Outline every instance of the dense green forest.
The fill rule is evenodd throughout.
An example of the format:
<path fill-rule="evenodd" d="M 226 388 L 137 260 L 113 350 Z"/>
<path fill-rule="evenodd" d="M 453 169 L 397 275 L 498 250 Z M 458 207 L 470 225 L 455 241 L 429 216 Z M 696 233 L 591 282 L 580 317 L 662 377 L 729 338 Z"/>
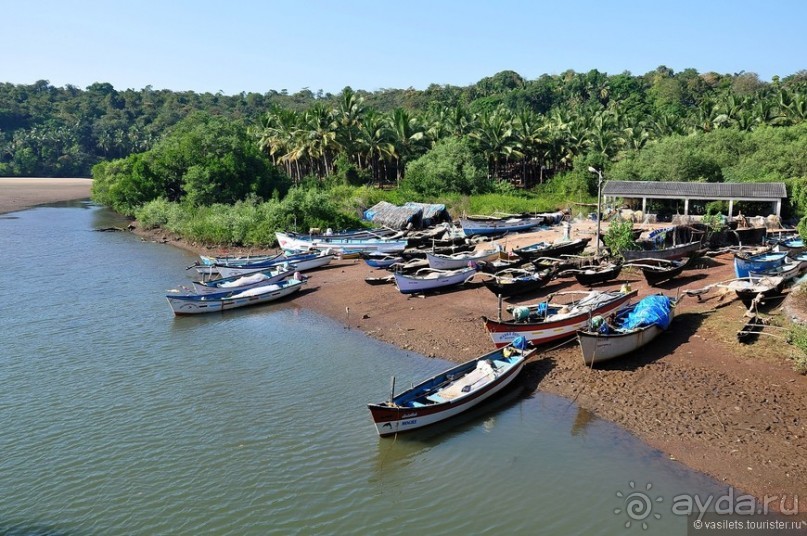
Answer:
<path fill-rule="evenodd" d="M 432 85 L 425 90 L 355 91 L 348 87 L 336 95 L 310 92 L 227 95 L 146 89 L 118 91 L 108 84 L 96 83 L 86 89 L 53 87 L 43 80 L 29 86 L 0 84 L 0 176 L 88 176 L 95 177 L 94 199 L 133 216 L 156 200 L 163 210 L 150 209 L 155 223 L 166 225 L 167 211 L 185 214 L 184 221 L 200 218 L 202 209 L 218 205 L 260 208 L 261 204 L 277 204 L 259 240 L 265 240 L 271 227 L 287 225 L 302 203 L 318 207 L 318 215 L 297 225 L 334 220 L 353 224 L 360 208 L 381 198 L 443 199 L 456 209 L 476 211 L 511 209 L 539 210 L 574 201 L 590 201 L 597 188 L 587 166 L 605 170 L 606 177 L 633 180 L 786 181 L 791 195 L 790 215 L 802 217 L 807 201 L 807 125 L 807 70 L 765 83 L 752 73 L 700 73 L 690 68 L 677 73 L 663 66 L 643 75 L 569 72 L 526 80 L 513 71 L 504 71 L 466 87 Z M 227 241 L 243 242 L 244 236 L 217 234 Z M 398 186 L 391 191 L 379 190 L 372 185 Z"/>

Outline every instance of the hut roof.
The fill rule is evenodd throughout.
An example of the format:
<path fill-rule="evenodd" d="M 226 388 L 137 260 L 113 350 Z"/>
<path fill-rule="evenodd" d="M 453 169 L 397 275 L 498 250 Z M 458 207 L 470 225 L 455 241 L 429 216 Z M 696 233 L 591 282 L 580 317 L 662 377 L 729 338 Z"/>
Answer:
<path fill-rule="evenodd" d="M 621 181 L 613 180 L 604 183 L 602 193 L 607 196 L 620 197 L 677 198 L 709 199 L 760 200 L 770 201 L 787 197 L 784 183 L 779 182 L 757 183 L 712 183 L 690 182 L 654 181 Z"/>
<path fill-rule="evenodd" d="M 385 226 L 395 229 L 404 229 L 410 223 L 419 228 L 422 216 L 422 209 L 415 207 L 400 207 L 385 201 L 381 201 L 369 209 L 364 212 L 364 219 L 373 222 L 378 225 Z"/>
<path fill-rule="evenodd" d="M 408 202 L 401 207 L 385 201 L 381 201 L 364 212 L 364 219 L 373 222 L 378 225 L 385 226 L 396 229 L 404 229 L 411 223 L 414 228 L 427 227 L 445 221 L 450 221 L 450 217 L 444 204 L 431 204 Z"/>

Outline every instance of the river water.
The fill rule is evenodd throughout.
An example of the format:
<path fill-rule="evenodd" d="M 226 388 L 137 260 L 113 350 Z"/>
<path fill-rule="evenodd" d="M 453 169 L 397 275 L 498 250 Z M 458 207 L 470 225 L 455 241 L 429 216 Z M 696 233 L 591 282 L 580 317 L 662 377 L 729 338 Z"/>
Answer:
<path fill-rule="evenodd" d="M 144 242 L 129 233 L 92 231 L 97 228 L 127 225 L 117 215 L 83 201 L 0 215 L 0 241 L 5 277 L 0 305 L 0 534 L 36 535 L 361 534 L 417 533 L 440 534 L 625 534 L 642 531 L 643 522 L 653 534 L 684 534 L 687 520 L 671 514 L 671 498 L 680 493 L 717 493 L 722 489 L 715 482 L 672 461 L 620 429 L 553 395 L 512 391 L 456 421 L 397 439 L 378 438 L 365 404 L 386 399 L 392 374 L 400 388 L 448 367 L 450 363 L 413 354 L 363 336 L 290 301 L 206 316 L 173 318 L 164 290 L 190 281 L 193 255 L 166 245 Z M 628 515 L 627 495 L 637 491 L 653 500 L 650 512 Z"/>

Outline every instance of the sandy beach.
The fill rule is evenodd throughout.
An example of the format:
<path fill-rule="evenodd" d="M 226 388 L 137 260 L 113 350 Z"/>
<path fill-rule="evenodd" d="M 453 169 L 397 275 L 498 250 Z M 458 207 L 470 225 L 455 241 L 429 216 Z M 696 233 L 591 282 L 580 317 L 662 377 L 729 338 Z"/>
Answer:
<path fill-rule="evenodd" d="M 669 457 L 756 497 L 793 497 L 807 490 L 807 377 L 795 373 L 786 353 L 791 349 L 775 336 L 762 337 L 750 346 L 736 342 L 736 333 L 743 324 L 744 306 L 730 295 L 720 298 L 713 294 L 704 301 L 685 296 L 669 331 L 640 352 L 594 369 L 584 366 L 579 348 L 574 343 L 541 352 L 527 365 L 521 378 L 528 388 L 562 395 L 590 411 L 592 415 L 618 423 Z M 350 327 L 414 353 L 456 361 L 470 359 L 493 348 L 480 317 L 497 315 L 497 298 L 480 283 L 482 274 L 464 288 L 423 297 L 408 297 L 399 293 L 394 286 L 369 286 L 363 278 L 375 272 L 362 261 L 343 260 L 310 274 L 309 291 L 295 299 L 295 303 L 321 312 Z M 0 214 L 41 204 L 89 197 L 90 179 L 0 179 Z M 597 288 L 614 289 L 627 282 L 643 296 L 660 291 L 674 297 L 683 289 L 694 289 L 733 277 L 732 257 L 728 254 L 705 261 L 660 288 L 649 288 L 639 272 L 624 271 L 618 281 Z M 144 233 L 136 230 L 142 239 L 161 242 L 201 253 L 226 253 L 218 248 L 196 248 L 162 231 Z M 557 280 L 534 296 L 528 295 L 508 303 L 531 303 L 551 292 L 582 289 L 574 279 Z M 560 228 L 517 236 L 502 244 L 509 249 L 540 240 L 561 238 Z M 592 222 L 575 222 L 571 237 L 593 237 Z M 798 507 L 807 513 L 807 498 Z M 580 422 L 579 433 L 585 433 L 585 422 Z M 388 376 L 377 380 L 386 385 Z M 640 480 L 643 475 L 627 475 Z"/>
<path fill-rule="evenodd" d="M 92 183 L 92 179 L 84 178 L 0 178 L 0 214 L 17 211 L 36 206 L 51 203 L 89 198 Z"/>

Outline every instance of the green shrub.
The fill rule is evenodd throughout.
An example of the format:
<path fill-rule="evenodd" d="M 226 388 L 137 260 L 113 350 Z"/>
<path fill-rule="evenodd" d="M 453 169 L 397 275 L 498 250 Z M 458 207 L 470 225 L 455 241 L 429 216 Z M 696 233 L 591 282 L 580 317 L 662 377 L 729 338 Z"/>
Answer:
<path fill-rule="evenodd" d="M 486 177 L 486 166 L 480 155 L 474 153 L 468 140 L 451 137 L 440 141 L 427 154 L 407 164 L 405 177 L 401 184 L 401 189 L 423 197 L 435 197 L 445 193 L 474 194 L 484 193 L 491 190 L 492 184 Z"/>
<path fill-rule="evenodd" d="M 632 229 L 633 225 L 632 221 L 617 218 L 610 222 L 603 238 L 603 241 L 613 257 L 621 257 L 623 252 L 631 249 L 635 249 L 636 245 L 633 239 Z"/>
<path fill-rule="evenodd" d="M 788 336 L 788 341 L 791 345 L 795 346 L 798 351 L 792 358 L 794 361 L 794 370 L 801 374 L 807 374 L 807 327 L 799 325 L 795 325 L 791 327 Z"/>

